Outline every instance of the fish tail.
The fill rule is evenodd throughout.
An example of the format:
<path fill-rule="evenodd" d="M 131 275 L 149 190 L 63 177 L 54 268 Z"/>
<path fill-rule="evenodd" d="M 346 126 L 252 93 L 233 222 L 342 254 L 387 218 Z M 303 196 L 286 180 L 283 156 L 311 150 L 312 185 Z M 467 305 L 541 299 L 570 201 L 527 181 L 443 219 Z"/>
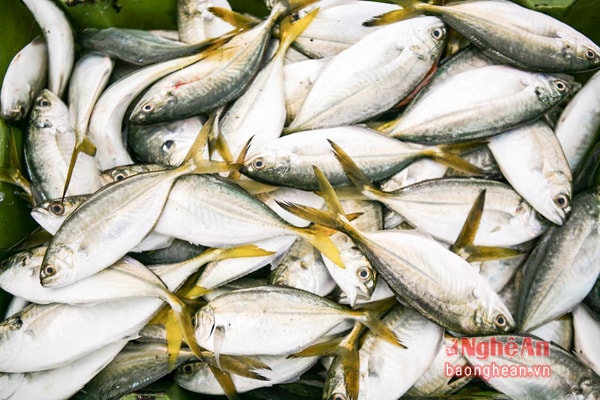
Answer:
<path fill-rule="evenodd" d="M 338 248 L 333 242 L 330 237 L 337 230 L 319 225 L 314 225 L 298 232 L 302 235 L 301 236 L 306 239 L 309 243 L 319 250 L 324 256 L 328 258 L 341 268 L 345 268 L 345 266 Z"/>
<path fill-rule="evenodd" d="M 72 152 L 69 164 L 63 189 L 62 197 L 64 198 L 67 192 L 72 176 L 76 162 L 80 153 L 84 153 L 92 157 L 96 155 L 96 147 L 92 141 L 86 136 L 83 136 L 82 140 L 77 142 Z"/>
<path fill-rule="evenodd" d="M 333 339 L 313 344 L 296 353 L 287 356 L 287 358 L 317 357 L 325 356 L 334 355 L 338 354 L 340 350 L 340 345 L 344 338 L 342 337 L 338 337 Z"/>
<path fill-rule="evenodd" d="M 362 23 L 365 26 L 376 26 L 385 25 L 411 18 L 422 14 L 427 5 L 418 0 L 393 0 L 394 3 L 402 7 L 401 9 L 388 12 L 374 17 Z"/>
<path fill-rule="evenodd" d="M 356 310 L 349 310 L 348 313 L 354 317 L 359 322 L 384 340 L 390 343 L 403 348 L 407 348 L 406 347 L 393 331 L 381 321 L 381 316 L 392 308 L 398 304 L 394 296 L 391 298 L 369 303 Z"/>
<path fill-rule="evenodd" d="M 320 9 L 316 8 L 300 19 L 292 23 L 291 16 L 284 18 L 280 24 L 281 34 L 281 41 L 277 53 L 283 56 L 287 50 L 296 39 L 311 23 Z"/>
<path fill-rule="evenodd" d="M 5 134 L 9 148 L 9 165 L 5 168 L 0 168 L 0 182 L 3 182 L 18 186 L 20 188 L 25 192 L 30 203 L 33 205 L 34 203 L 32 188 L 31 184 L 25 177 L 21 171 L 23 170 L 21 164 L 15 138 L 15 133 L 12 128 L 1 119 L 0 120 L 0 130 L 0 134 Z"/>
<path fill-rule="evenodd" d="M 164 319 L 164 324 L 166 331 L 166 335 L 168 355 L 169 369 L 173 369 L 175 367 L 178 356 L 180 351 L 181 345 L 183 341 L 183 336 L 178 319 L 175 313 L 171 307 L 166 313 Z"/>
<path fill-rule="evenodd" d="M 449 167 L 469 174 L 479 176 L 484 175 L 484 171 L 478 167 L 465 160 L 458 155 L 448 150 L 452 147 L 446 146 L 439 146 L 428 149 L 423 152 L 423 157 L 429 158 Z"/>
<path fill-rule="evenodd" d="M 234 356 L 222 354 L 219 362 L 221 369 L 230 373 L 247 378 L 261 380 L 265 381 L 269 379 L 255 370 L 262 370 L 269 371 L 272 369 L 268 365 L 263 363 L 255 358 L 246 356 Z M 216 366 L 216 360 L 209 358 L 207 362 Z"/>
<path fill-rule="evenodd" d="M 184 339 L 190 349 L 195 356 L 201 359 L 204 358 L 202 354 L 204 350 L 198 344 L 195 338 L 195 331 L 193 326 L 191 317 L 192 313 L 188 306 L 180 299 L 175 295 L 167 291 L 166 292 L 165 299 L 171 308 L 172 312 L 178 325 L 178 329 L 180 333 L 174 332 L 173 335 L 173 348 L 169 347 L 170 350 L 175 350 L 175 334 L 181 346 L 181 339 Z M 175 354 L 169 352 L 170 363 L 171 361 L 171 357 L 177 357 L 179 350 L 177 347 Z M 171 320 L 170 324 L 171 332 L 175 329 Z M 167 331 L 167 339 L 169 336 L 169 328 Z M 169 340 L 166 341 L 170 344 Z"/>
<path fill-rule="evenodd" d="M 208 364 L 210 369 L 218 383 L 223 390 L 226 397 L 230 400 L 238 400 L 239 398 L 236 388 L 230 373 L 227 372 L 214 365 Z"/>
<path fill-rule="evenodd" d="M 208 147 L 208 140 L 212 132 L 214 124 L 214 119 L 217 113 L 213 113 L 202 127 L 198 135 L 190 148 L 183 161 L 180 168 L 188 173 L 194 173 L 198 174 L 228 172 L 240 169 L 243 165 L 236 163 L 207 160 L 204 156 L 205 149 Z"/>
<path fill-rule="evenodd" d="M 207 8 L 207 11 L 238 29 L 243 30 L 247 30 L 257 25 L 261 21 L 259 20 L 226 8 L 220 7 L 212 6 Z"/>

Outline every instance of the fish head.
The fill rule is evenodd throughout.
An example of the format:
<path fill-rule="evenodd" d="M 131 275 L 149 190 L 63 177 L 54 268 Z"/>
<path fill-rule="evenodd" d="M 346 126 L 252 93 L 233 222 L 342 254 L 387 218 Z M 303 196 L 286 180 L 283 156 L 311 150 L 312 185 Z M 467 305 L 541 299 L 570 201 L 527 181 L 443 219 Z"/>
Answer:
<path fill-rule="evenodd" d="M 25 100 L 19 101 L 9 107 L 4 107 L 2 104 L 1 114 L 2 118 L 7 121 L 16 121 L 21 120 L 25 117 L 28 110 L 28 106 Z"/>
<path fill-rule="evenodd" d="M 74 196 L 75 198 L 70 197 L 62 199 L 57 199 L 44 201 L 33 208 L 30 213 L 31 217 L 41 226 L 51 234 L 55 234 L 58 229 L 66 217 L 76 208 L 80 205 L 82 201 L 79 196 Z"/>
<path fill-rule="evenodd" d="M 571 54 L 565 55 L 571 59 L 573 64 L 580 70 L 592 70 L 597 69 L 600 65 L 600 48 L 595 43 L 588 41 L 577 43 L 573 41 L 572 43 L 563 43 L 563 53 L 575 53 Z"/>
<path fill-rule="evenodd" d="M 63 103 L 61 99 L 48 89 L 44 89 L 36 98 L 33 104 L 30 120 L 37 128 L 45 128 L 52 127 L 51 121 L 57 119 L 61 114 L 68 113 L 67 106 Z"/>
<path fill-rule="evenodd" d="M 162 122 L 163 114 L 167 111 L 175 106 L 177 102 L 177 97 L 171 92 L 167 92 L 162 96 L 151 96 L 140 101 L 133 110 L 130 117 L 130 121 L 137 124 L 149 124 L 157 122 Z"/>
<path fill-rule="evenodd" d="M 410 50 L 414 53 L 424 57 L 428 56 L 436 59 L 442 49 L 445 42 L 447 32 L 444 23 L 439 18 L 431 16 L 421 18 L 422 23 L 417 26 L 414 33 L 415 42 L 410 46 Z"/>
<path fill-rule="evenodd" d="M 549 109 L 560 102 L 568 96 L 572 92 L 574 81 L 573 77 L 562 74 L 537 74 L 537 76 L 533 76 L 534 81 L 533 84 L 535 93 L 539 101 Z"/>
<path fill-rule="evenodd" d="M 514 213 L 514 221 L 510 221 L 510 224 L 528 227 L 531 237 L 539 237 L 550 225 L 547 219 L 544 218 L 524 200 L 521 200 L 517 206 Z"/>
<path fill-rule="evenodd" d="M 7 284 L 14 279 L 22 279 L 26 276 L 29 277 L 39 273 L 39 269 L 45 252 L 46 246 L 41 246 L 36 248 L 20 252 L 0 262 L 0 286 Z"/>
<path fill-rule="evenodd" d="M 255 178 L 258 180 L 264 180 L 268 182 L 273 180 L 278 182 L 290 169 L 290 165 L 289 154 L 278 154 L 277 152 L 263 151 L 247 157 L 241 170 L 245 174 L 250 177 Z"/>
<path fill-rule="evenodd" d="M 211 376 L 210 370 L 205 362 L 201 361 L 197 362 L 187 363 L 181 366 L 176 370 L 174 378 L 177 384 L 184 388 L 188 388 L 193 387 L 195 381 L 203 381 L 203 378 L 209 379 Z"/>
<path fill-rule="evenodd" d="M 212 340 L 208 340 L 214 335 L 216 325 L 215 320 L 214 313 L 213 309 L 209 306 L 205 306 L 193 315 L 192 319 L 192 323 L 194 327 L 195 333 L 195 337 L 199 345 L 208 349 L 212 346 Z"/>
<path fill-rule="evenodd" d="M 544 195 L 549 199 L 545 210 L 539 209 L 540 213 L 554 224 L 561 225 L 565 222 L 572 210 L 571 185 L 570 173 L 568 177 L 563 173 L 557 171 L 548 176 L 548 185 L 544 188 L 548 193 Z"/>
<path fill-rule="evenodd" d="M 47 253 L 41 266 L 40 273 L 40 280 L 43 287 L 57 287 L 64 286 L 76 280 L 73 271 L 73 265 L 75 265 L 75 254 L 73 250 L 67 246 L 63 246 L 49 254 Z"/>
<path fill-rule="evenodd" d="M 487 307 L 481 307 L 474 313 L 474 323 L 477 334 L 498 334 L 508 332 L 514 330 L 516 326 L 514 319 L 507 307 L 496 293 L 492 291 L 489 294 L 487 301 Z"/>

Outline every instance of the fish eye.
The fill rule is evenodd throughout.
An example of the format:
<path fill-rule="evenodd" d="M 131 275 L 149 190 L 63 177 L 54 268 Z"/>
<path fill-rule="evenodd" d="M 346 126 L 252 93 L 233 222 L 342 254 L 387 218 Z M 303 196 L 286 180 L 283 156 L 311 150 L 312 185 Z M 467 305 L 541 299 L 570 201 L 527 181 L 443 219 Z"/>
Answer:
<path fill-rule="evenodd" d="M 357 270 L 357 275 L 361 280 L 365 281 L 371 278 L 372 278 L 372 272 L 370 268 L 366 267 L 362 267 Z"/>
<path fill-rule="evenodd" d="M 142 110 L 146 112 L 151 112 L 153 110 L 154 106 L 150 103 L 147 103 L 143 105 Z"/>
<path fill-rule="evenodd" d="M 568 207 L 570 203 L 570 200 L 568 195 L 564 194 L 560 194 L 555 197 L 554 202 L 559 208 L 564 209 Z"/>
<path fill-rule="evenodd" d="M 588 59 L 592 60 L 596 58 L 597 56 L 596 52 L 590 48 L 587 48 L 584 53 L 585 57 Z"/>
<path fill-rule="evenodd" d="M 163 151 L 167 151 L 171 149 L 175 144 L 176 143 L 172 140 L 168 140 L 164 142 L 162 146 Z"/>
<path fill-rule="evenodd" d="M 506 327 L 508 322 L 506 318 L 503 314 L 498 314 L 494 319 L 495 326 L 498 328 L 502 328 Z"/>
<path fill-rule="evenodd" d="M 65 209 L 63 204 L 59 201 L 56 201 L 51 203 L 49 208 L 52 213 L 58 216 L 60 216 L 64 214 Z"/>
<path fill-rule="evenodd" d="M 185 364 L 181 369 L 183 373 L 189 375 L 193 373 L 193 368 L 191 364 Z"/>
<path fill-rule="evenodd" d="M 50 106 L 50 102 L 49 100 L 45 98 L 42 98 L 38 100 L 37 104 L 42 107 L 46 107 Z"/>
<path fill-rule="evenodd" d="M 115 171 L 113 174 L 113 177 L 114 181 L 121 181 L 127 178 L 127 174 L 124 172 L 120 170 L 119 171 Z"/>
<path fill-rule="evenodd" d="M 347 400 L 347 398 L 344 394 L 340 393 L 334 393 L 330 398 L 330 400 Z"/>
<path fill-rule="evenodd" d="M 568 86 L 565 81 L 560 80 L 556 80 L 555 82 L 554 80 L 554 86 L 559 92 L 563 92 L 567 90 Z"/>
<path fill-rule="evenodd" d="M 261 158 L 257 158 L 252 162 L 252 166 L 256 169 L 259 170 L 265 167 L 265 163 L 263 159 Z"/>
<path fill-rule="evenodd" d="M 14 330 L 19 330 L 23 325 L 23 320 L 19 317 L 14 317 L 13 319 L 7 320 L 8 322 L 9 329 Z"/>
<path fill-rule="evenodd" d="M 439 40 L 443 38 L 444 34 L 444 29 L 442 28 L 436 28 L 432 30 L 431 34 L 434 39 Z"/>
<path fill-rule="evenodd" d="M 52 265 L 48 265 L 44 267 L 43 271 L 46 277 L 47 276 L 51 276 L 55 275 L 57 271 L 56 270 Z"/>

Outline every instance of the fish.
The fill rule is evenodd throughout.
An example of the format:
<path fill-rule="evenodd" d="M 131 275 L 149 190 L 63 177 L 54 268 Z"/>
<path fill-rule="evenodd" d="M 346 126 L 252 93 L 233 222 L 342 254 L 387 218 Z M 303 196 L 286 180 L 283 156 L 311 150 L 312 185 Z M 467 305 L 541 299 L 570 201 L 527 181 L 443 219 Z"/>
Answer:
<path fill-rule="evenodd" d="M 88 136 L 97 147 L 98 151 L 95 156 L 96 163 L 101 170 L 109 169 L 114 167 L 134 163 L 125 147 L 125 143 L 122 138 L 122 121 L 129 105 L 150 83 L 173 71 L 180 69 L 205 57 L 205 52 L 197 55 L 176 59 L 145 67 L 110 85 L 102 94 L 94 107 L 88 127 Z"/>
<path fill-rule="evenodd" d="M 463 354 L 473 366 L 479 366 L 479 369 L 470 368 L 472 372 L 483 379 L 488 385 L 514 399 L 567 399 L 577 395 L 587 399 L 597 397 L 600 389 L 600 378 L 590 369 L 586 367 L 573 355 L 553 343 L 545 342 L 531 336 L 510 334 L 510 335 L 483 336 L 468 339 L 475 346 L 482 348 L 487 345 L 489 350 L 484 355 L 486 363 L 482 365 L 480 358 L 482 353 L 472 354 L 466 350 Z M 491 372 L 491 363 L 504 366 L 507 374 Z M 516 380 L 515 375 L 520 376 Z"/>
<path fill-rule="evenodd" d="M 69 169 L 69 162 L 76 140 L 76 134 L 70 122 L 68 109 L 61 99 L 45 88 L 38 96 L 35 101 L 31 112 L 27 137 L 25 141 L 25 160 L 31 179 L 36 190 L 36 202 L 59 198 L 64 194 L 64 185 Z M 94 192 L 101 187 L 100 173 L 93 159 L 89 155 L 84 155 L 77 160 L 70 190 L 65 193 L 70 195 L 89 194 Z"/>
<path fill-rule="evenodd" d="M 46 43 L 42 37 L 36 37 L 12 58 L 6 70 L 0 91 L 0 114 L 5 121 L 19 121 L 24 119 L 28 114 L 34 100 L 42 89 L 46 86 L 48 63 L 48 52 Z"/>
<path fill-rule="evenodd" d="M 111 58 L 94 53 L 88 53 L 80 58 L 75 65 L 72 74 L 69 85 L 68 95 L 69 101 L 69 115 L 72 126 L 75 130 L 76 142 L 70 160 L 65 181 L 62 197 L 65 197 L 72 175 L 78 155 L 82 152 L 93 157 L 96 153 L 96 147 L 87 136 L 88 126 L 94 106 L 107 84 L 114 67 L 114 62 Z"/>
<path fill-rule="evenodd" d="M 154 227 L 161 214 L 174 182 L 181 176 L 192 173 L 207 173 L 232 169 L 231 164 L 207 161 L 202 158 L 201 149 L 205 146 L 208 133 L 207 129 L 198 136 L 196 142 L 180 167 L 138 174 L 103 187 L 95 193 L 66 218 L 50 242 L 46 251 L 40 272 L 40 279 L 44 287 L 56 287 L 65 286 L 102 270 L 118 260 L 139 243 Z"/>
<path fill-rule="evenodd" d="M 414 104 L 393 123 L 387 124 L 383 129 L 385 134 L 399 139 L 426 144 L 454 143 L 485 138 L 525 123 L 538 119 L 548 110 L 565 99 L 572 89 L 572 78 L 563 74 L 535 73 L 517 69 L 506 65 L 491 65 L 463 72 L 450 77 L 437 85 L 425 95 L 418 98 Z"/>
<path fill-rule="evenodd" d="M 231 39 L 225 46 L 230 49 L 216 50 L 212 57 L 208 57 L 206 61 L 215 66 L 207 68 L 206 75 L 202 75 L 192 80 L 181 79 L 180 75 L 186 76 L 187 72 L 182 71 L 178 74 L 172 74 L 159 81 L 150 87 L 137 103 L 130 114 L 129 121 L 140 124 L 147 124 L 164 122 L 174 119 L 182 119 L 215 109 L 238 97 L 257 73 L 269 40 L 271 30 L 275 22 L 286 10 L 286 6 L 278 4 L 271 12 L 270 16 L 262 23 L 251 29 L 243 32 Z"/>
<path fill-rule="evenodd" d="M 545 233 L 532 251 L 523 267 L 524 275 L 519 297 L 518 328 L 520 332 L 527 332 L 568 312 L 584 299 L 593 286 L 600 272 L 600 266 L 597 260 L 600 255 L 600 197 L 597 189 L 587 191 L 576 196 L 573 201 L 573 210 L 568 220 L 561 226 L 552 226 Z"/>
<path fill-rule="evenodd" d="M 411 225 L 446 243 L 454 243 L 475 200 L 484 189 L 486 193 L 486 206 L 482 213 L 481 222 L 473 240 L 473 244 L 483 246 L 509 247 L 518 245 L 539 237 L 548 227 L 548 223 L 539 217 L 536 211 L 508 185 L 492 180 L 472 178 L 448 178 L 432 179 L 404 187 L 394 192 L 383 192 L 376 188 L 354 163 L 348 153 L 334 142 L 331 142 L 336 154 L 347 174 L 365 198 L 378 201 L 399 214 Z M 449 212 L 451 206 L 455 210 Z"/>
<path fill-rule="evenodd" d="M 237 158 L 249 140 L 256 146 L 268 143 L 279 137 L 283 129 L 286 117 L 283 64 L 285 54 L 290 46 L 301 32 L 312 23 L 318 11 L 315 11 L 293 22 L 288 18 L 283 20 L 280 24 L 281 38 L 277 51 L 260 70 L 241 96 L 236 99 L 227 109 L 219 121 L 219 135 L 227 144 L 234 160 Z"/>
<path fill-rule="evenodd" d="M 572 171 L 579 171 L 586 153 L 593 144 L 600 122 L 600 96 L 598 96 L 598 85 L 600 85 L 600 73 L 596 72 L 575 95 L 569 102 L 561 113 L 554 129 L 556 136 L 560 142 L 570 167 Z"/>
<path fill-rule="evenodd" d="M 463 333 L 506 332 L 514 328 L 515 323 L 509 311 L 489 284 L 473 270 L 468 262 L 428 236 L 408 231 L 388 231 L 366 232 L 359 231 L 350 224 L 333 190 L 320 170 L 315 167 L 315 172 L 321 184 L 320 193 L 324 194 L 330 212 L 324 212 L 311 207 L 287 203 L 281 206 L 310 221 L 315 221 L 346 233 L 355 243 L 375 268 L 380 276 L 399 297 L 433 321 L 450 330 Z"/>
<path fill-rule="evenodd" d="M 559 141 L 551 128 L 540 120 L 531 124 L 522 126 L 489 138 L 487 144 L 506 179 L 517 192 L 544 217 L 556 225 L 562 225 L 571 211 L 572 183 L 572 176 L 570 166 Z"/>
<path fill-rule="evenodd" d="M 23 2 L 32 14 L 40 28 L 47 44 L 48 52 L 48 89 L 58 97 L 61 97 L 66 89 L 74 63 L 75 52 L 74 37 L 70 24 L 62 10 L 52 0 L 24 0 Z"/>
<path fill-rule="evenodd" d="M 197 342 L 202 346 L 218 354 L 243 355 L 261 354 L 266 355 L 289 355 L 313 344 L 346 320 L 355 320 L 364 324 L 393 343 L 400 344 L 388 329 L 382 327 L 376 311 L 348 309 L 330 300 L 299 289 L 274 286 L 263 286 L 253 288 L 236 290 L 217 297 L 196 312 L 194 316 Z M 256 338 L 249 342 L 248 337 Z"/>
<path fill-rule="evenodd" d="M 585 304 L 580 304 L 572 310 L 572 317 L 574 333 L 574 352 L 578 359 L 593 370 L 598 375 L 600 371 L 600 355 L 596 347 L 590 340 L 600 329 L 600 322 L 589 309 Z"/>
<path fill-rule="evenodd" d="M 21 375 L 22 382 L 10 396 L 1 398 L 16 400 L 20 399 L 24 400 L 37 398 L 54 399 L 62 399 L 71 398 L 88 381 L 108 364 L 126 344 L 128 340 L 120 340 L 102 347 L 90 354 L 82 357 L 64 366 L 52 369 L 34 372 L 28 372 L 16 375 Z"/>
<path fill-rule="evenodd" d="M 283 136 L 266 145 L 254 147 L 251 143 L 240 171 L 245 175 L 257 181 L 269 184 L 292 187 L 305 190 L 318 190 L 318 184 L 311 166 L 316 165 L 321 168 L 334 186 L 347 186 L 351 184 L 342 167 L 331 152 L 329 141 L 333 141 L 345 149 L 372 181 L 380 181 L 393 175 L 417 159 L 429 158 L 475 172 L 479 171 L 455 155 L 448 149 L 415 145 L 391 138 L 366 127 L 352 125 L 306 131 Z"/>
<path fill-rule="evenodd" d="M 369 34 L 356 43 L 331 58 L 322 69 L 293 120 L 285 130 L 286 133 L 353 124 L 367 120 L 389 109 L 409 94 L 425 76 L 441 54 L 446 33 L 444 25 L 437 17 L 427 17 L 405 21 L 384 27 Z"/>
<path fill-rule="evenodd" d="M 600 47 L 584 35 L 566 24 L 544 13 L 529 9 L 512 2 L 493 0 L 480 0 L 457 3 L 445 6 L 430 5 L 416 0 L 395 0 L 394 2 L 402 6 L 401 10 L 390 12 L 365 22 L 369 25 L 376 25 L 402 19 L 407 16 L 424 13 L 437 16 L 450 26 L 466 37 L 472 43 L 478 47 L 488 56 L 502 63 L 510 64 L 523 69 L 552 72 L 562 72 L 567 73 L 594 70 L 600 68 Z M 503 21 L 499 21 L 496 15 L 504 15 Z M 513 46 L 514 42 L 520 42 L 524 46 Z"/>
<path fill-rule="evenodd" d="M 213 39 L 208 39 L 191 44 L 187 44 L 174 40 L 169 39 L 145 30 L 109 27 L 104 29 L 88 28 L 78 33 L 78 42 L 85 49 L 93 51 L 136 65 L 148 65 L 193 55 L 202 52 L 217 43 L 221 44 L 228 35 L 223 35 Z"/>

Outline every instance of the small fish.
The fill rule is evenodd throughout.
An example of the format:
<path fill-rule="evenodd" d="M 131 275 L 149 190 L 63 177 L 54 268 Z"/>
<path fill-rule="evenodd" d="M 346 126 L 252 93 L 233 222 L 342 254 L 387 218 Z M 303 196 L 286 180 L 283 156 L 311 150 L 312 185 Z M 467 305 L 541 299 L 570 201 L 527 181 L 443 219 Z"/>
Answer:
<path fill-rule="evenodd" d="M 18 121 L 24 119 L 29 112 L 33 101 L 46 85 L 48 64 L 48 50 L 45 42 L 41 37 L 37 37 L 14 56 L 11 60 L 6 70 L 0 91 L 0 112 L 3 119 L 7 121 Z"/>
<path fill-rule="evenodd" d="M 371 118 L 389 109 L 409 94 L 425 76 L 437 60 L 442 50 L 446 32 L 443 24 L 437 17 L 428 17 L 408 20 L 388 26 L 371 33 L 347 49 L 332 57 L 322 69 L 294 119 L 286 129 L 286 133 L 315 129 L 354 124 Z"/>
<path fill-rule="evenodd" d="M 367 25 L 375 25 L 397 21 L 411 15 L 424 13 L 437 16 L 468 39 L 488 56 L 502 63 L 507 63 L 523 69 L 566 73 L 593 70 L 600 68 L 600 48 L 587 37 L 566 24 L 544 13 L 528 9 L 512 2 L 493 0 L 480 0 L 455 3 L 444 6 L 432 5 L 415 0 L 394 0 L 404 8 L 380 16 L 366 22 Z M 503 14 L 502 22 L 496 17 Z M 514 46 L 514 42 L 519 42 L 522 46 Z"/>
<path fill-rule="evenodd" d="M 590 369 L 585 366 L 574 356 L 553 343 L 545 342 L 530 336 L 516 335 L 506 335 L 486 336 L 469 338 L 473 346 L 488 346 L 492 343 L 498 343 L 495 348 L 510 349 L 517 349 L 517 354 L 512 350 L 506 351 L 489 351 L 485 360 L 486 365 L 493 363 L 507 367 L 508 374 L 494 374 L 481 368 L 478 375 L 489 385 L 513 399 L 570 399 L 578 396 L 589 399 L 597 397 L 600 393 L 600 378 Z M 466 357 L 472 365 L 481 366 L 482 362 L 476 356 L 482 353 L 472 354 L 464 352 Z M 522 367 L 531 374 L 524 375 L 519 371 L 523 371 Z"/>
<path fill-rule="evenodd" d="M 289 355 L 313 344 L 346 320 L 355 320 L 367 326 L 393 343 L 400 345 L 395 336 L 386 328 L 381 325 L 377 311 L 367 310 L 351 310 L 327 299 L 299 289 L 274 286 L 263 286 L 226 293 L 214 299 L 195 313 L 196 339 L 200 345 L 219 354 L 244 355 L 262 354 L 267 355 Z"/>
<path fill-rule="evenodd" d="M 541 117 L 544 113 L 564 99 L 571 92 L 573 78 L 564 75 L 536 73 L 525 71 L 502 65 L 492 65 L 466 71 L 447 78 L 416 100 L 414 104 L 394 122 L 385 126 L 384 132 L 392 137 L 413 142 L 430 144 L 451 143 L 479 139 L 491 136 L 524 123 L 531 122 Z"/>
<path fill-rule="evenodd" d="M 62 97 L 68 83 L 73 66 L 75 53 L 73 33 L 70 24 L 62 10 L 52 0 L 23 0 L 23 2 L 30 11 L 41 29 L 48 48 L 48 88 L 58 97 Z"/>
<path fill-rule="evenodd" d="M 561 144 L 552 130 L 544 122 L 539 121 L 510 130 L 488 139 L 488 145 L 505 178 L 517 192 L 543 216 L 556 225 L 562 225 L 571 211 L 572 183 L 571 169 L 562 149 Z"/>
<path fill-rule="evenodd" d="M 191 44 L 187 44 L 177 41 L 168 39 L 161 36 L 145 30 L 110 27 L 102 29 L 86 28 L 78 34 L 78 41 L 84 49 L 96 51 L 102 54 L 136 65 L 147 65 L 193 55 L 201 52 L 217 43 L 222 43 L 226 35 L 213 39 L 209 39 Z"/>
<path fill-rule="evenodd" d="M 555 128 L 555 132 L 556 136 L 560 142 L 572 171 L 578 171 L 583 161 L 585 153 L 591 148 L 597 136 L 597 132 L 600 125 L 600 96 L 598 96 L 600 83 L 600 73 L 597 71 L 575 95 L 569 102 L 560 115 Z"/>
<path fill-rule="evenodd" d="M 600 264 L 598 260 L 600 256 L 600 197 L 597 189 L 582 193 L 575 197 L 571 217 L 561 226 L 553 226 L 548 229 L 534 248 L 523 267 L 524 274 L 519 299 L 519 332 L 527 332 L 568 312 L 580 302 L 592 288 L 600 272 Z"/>
<path fill-rule="evenodd" d="M 69 163 L 76 140 L 76 133 L 69 120 L 69 110 L 62 100 L 45 88 L 36 99 L 30 117 L 27 137 L 25 143 L 25 158 L 32 182 L 38 193 L 38 198 L 42 201 L 61 197 L 64 193 L 64 185 L 69 169 Z M 89 194 L 94 192 L 101 187 L 100 172 L 96 166 L 93 158 L 85 154 L 77 159 L 70 189 L 66 193 L 70 195 Z"/>
<path fill-rule="evenodd" d="M 588 307 L 583 304 L 579 304 L 572 312 L 572 316 L 574 333 L 574 353 L 582 362 L 593 370 L 596 374 L 600 374 L 600 353 L 593 340 L 600 331 L 600 322 L 596 316 L 591 313 Z"/>
<path fill-rule="evenodd" d="M 337 229 L 349 235 L 393 291 L 402 299 L 432 320 L 450 330 L 462 332 L 505 332 L 511 330 L 515 324 L 507 308 L 486 281 L 462 258 L 429 237 L 418 233 L 401 231 L 361 232 L 352 226 L 340 205 L 333 189 L 319 169 L 314 168 L 321 184 L 320 192 L 323 194 L 330 211 L 326 212 L 309 207 L 291 204 L 281 204 L 288 210 L 311 221 L 317 221 L 333 229 Z"/>

